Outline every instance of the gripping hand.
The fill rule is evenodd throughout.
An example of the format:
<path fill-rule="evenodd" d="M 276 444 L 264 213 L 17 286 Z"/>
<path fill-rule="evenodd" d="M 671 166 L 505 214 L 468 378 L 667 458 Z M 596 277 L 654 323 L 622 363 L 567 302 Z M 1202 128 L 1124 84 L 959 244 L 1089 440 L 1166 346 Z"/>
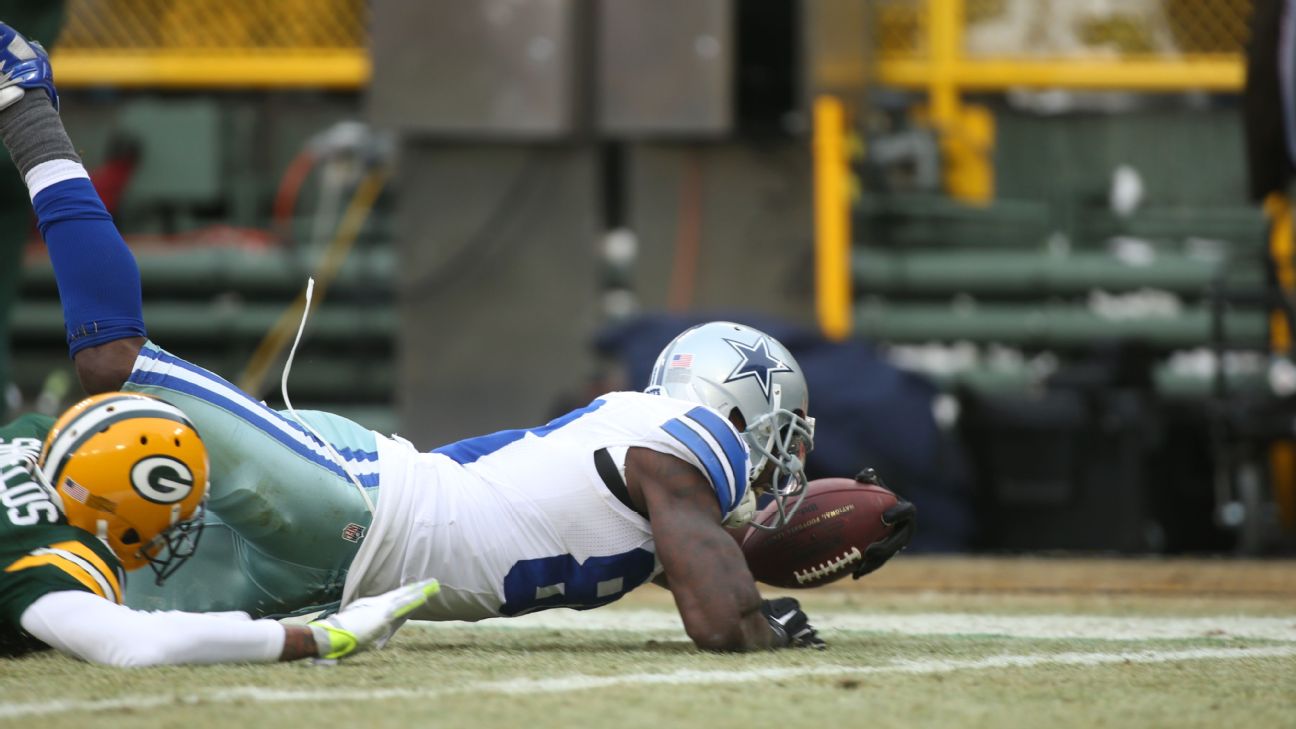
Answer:
<path fill-rule="evenodd" d="M 809 623 L 808 616 L 801 610 L 798 600 L 788 597 L 769 600 L 762 600 L 761 609 L 776 637 L 777 647 L 808 648 L 823 649 L 828 646 L 817 634 L 816 629 Z"/>
<path fill-rule="evenodd" d="M 882 519 L 884 523 L 893 527 L 890 535 L 869 545 L 864 552 L 864 558 L 853 573 L 854 579 L 858 579 L 878 569 L 897 553 L 908 545 L 916 530 L 916 506 L 897 494 L 897 503 L 882 513 Z M 861 483 L 871 484 L 886 488 L 877 472 L 871 468 L 866 468 L 855 476 L 855 480 Z"/>

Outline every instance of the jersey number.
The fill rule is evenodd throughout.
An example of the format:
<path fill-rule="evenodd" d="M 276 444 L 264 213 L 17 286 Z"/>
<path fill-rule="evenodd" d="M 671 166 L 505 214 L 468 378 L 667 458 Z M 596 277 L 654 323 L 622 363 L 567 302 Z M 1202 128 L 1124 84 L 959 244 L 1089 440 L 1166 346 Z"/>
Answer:
<path fill-rule="evenodd" d="M 47 522 L 56 522 L 58 518 L 58 511 L 43 488 L 35 482 L 26 482 L 10 488 L 0 484 L 0 501 L 7 509 L 9 520 L 16 526 L 29 526 L 39 523 L 43 513 Z"/>
<path fill-rule="evenodd" d="M 506 603 L 499 609 L 503 615 L 514 616 L 545 609 L 559 607 L 590 609 L 611 603 L 647 580 L 655 568 L 655 557 L 650 551 L 637 548 L 621 554 L 589 558 L 582 564 L 568 554 L 521 561 L 515 564 L 503 580 Z"/>

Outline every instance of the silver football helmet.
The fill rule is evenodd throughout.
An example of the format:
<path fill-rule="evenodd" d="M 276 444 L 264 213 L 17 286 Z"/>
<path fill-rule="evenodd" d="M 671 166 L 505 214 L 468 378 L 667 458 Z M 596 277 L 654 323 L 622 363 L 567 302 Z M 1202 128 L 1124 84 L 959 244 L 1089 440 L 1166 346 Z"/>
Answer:
<path fill-rule="evenodd" d="M 768 524 L 753 524 L 759 528 L 776 529 L 789 522 L 805 495 L 804 459 L 813 446 L 814 419 L 808 416 L 808 389 L 802 370 L 787 349 L 778 341 L 757 329 L 730 322 L 710 322 L 686 330 L 666 346 L 655 363 L 647 392 L 703 404 L 734 421 L 734 410 L 741 416 L 738 426 L 750 450 L 748 481 L 754 486 L 767 468 L 773 470 L 765 490 L 776 502 L 778 516 Z M 752 503 L 747 502 L 748 519 Z"/>

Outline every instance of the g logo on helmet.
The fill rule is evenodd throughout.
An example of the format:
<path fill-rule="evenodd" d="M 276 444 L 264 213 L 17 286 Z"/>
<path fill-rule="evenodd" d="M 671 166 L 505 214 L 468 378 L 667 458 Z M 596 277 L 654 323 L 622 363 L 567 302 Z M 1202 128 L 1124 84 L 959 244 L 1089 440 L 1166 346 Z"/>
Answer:
<path fill-rule="evenodd" d="M 131 484 L 135 491 L 148 501 L 159 504 L 170 504 L 180 502 L 191 493 L 194 483 L 192 471 L 182 462 L 169 456 L 157 455 L 141 459 L 131 468 L 130 475 Z"/>

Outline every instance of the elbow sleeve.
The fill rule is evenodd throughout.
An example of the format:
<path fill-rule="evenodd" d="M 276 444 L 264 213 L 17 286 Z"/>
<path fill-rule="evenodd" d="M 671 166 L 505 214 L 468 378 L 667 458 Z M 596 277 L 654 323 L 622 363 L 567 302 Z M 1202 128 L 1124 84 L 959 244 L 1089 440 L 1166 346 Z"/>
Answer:
<path fill-rule="evenodd" d="M 63 308 L 70 352 L 74 355 L 82 349 L 125 338 L 147 336 L 143 321 L 140 275 L 137 263 L 80 165 L 65 159 L 37 165 L 28 175 L 40 229 L 47 244 Z M 38 180 L 57 179 L 35 193 Z"/>
<path fill-rule="evenodd" d="M 84 592 L 66 591 L 47 594 L 28 607 L 21 617 L 22 627 L 33 636 L 60 651 L 92 663 L 129 667 L 157 665 L 239 662 L 270 662 L 278 659 L 283 647 L 284 633 L 282 626 L 272 621 L 251 621 L 230 616 L 175 612 L 139 612 Z"/>

